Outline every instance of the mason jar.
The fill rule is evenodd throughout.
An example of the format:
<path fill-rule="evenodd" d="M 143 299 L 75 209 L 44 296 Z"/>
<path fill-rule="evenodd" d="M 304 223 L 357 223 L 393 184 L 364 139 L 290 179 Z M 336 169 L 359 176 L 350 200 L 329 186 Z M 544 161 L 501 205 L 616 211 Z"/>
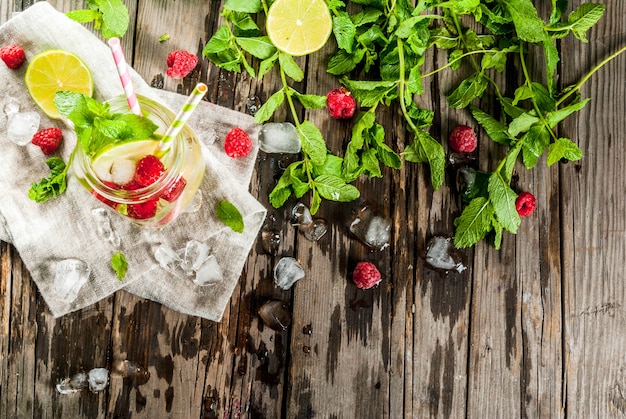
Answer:
<path fill-rule="evenodd" d="M 132 222 L 147 228 L 160 228 L 172 222 L 190 202 L 200 186 L 205 170 L 205 164 L 199 142 L 194 132 L 186 124 L 164 151 L 159 139 L 175 119 L 176 114 L 166 107 L 148 98 L 137 95 L 142 113 L 159 127 L 151 138 L 127 142 L 113 146 L 92 159 L 85 154 L 81 146 L 77 145 L 72 165 L 72 170 L 77 179 L 95 198 Z M 144 163 L 156 158 L 161 162 L 164 170 L 153 183 L 144 186 L 136 181 L 135 171 L 139 162 L 144 158 Z M 124 95 L 108 101 L 111 113 L 130 113 L 125 96 Z"/>

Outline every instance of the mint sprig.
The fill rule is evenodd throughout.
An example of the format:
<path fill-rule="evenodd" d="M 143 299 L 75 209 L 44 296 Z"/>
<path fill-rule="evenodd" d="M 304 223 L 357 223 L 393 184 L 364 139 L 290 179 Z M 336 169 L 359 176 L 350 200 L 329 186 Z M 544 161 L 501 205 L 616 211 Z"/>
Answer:
<path fill-rule="evenodd" d="M 227 200 L 221 200 L 216 207 L 216 214 L 219 220 L 223 222 L 227 226 L 231 228 L 234 232 L 241 233 L 244 231 L 244 221 L 242 215 L 235 205 Z"/>
<path fill-rule="evenodd" d="M 41 203 L 64 193 L 67 187 L 66 177 L 70 162 L 66 165 L 60 157 L 52 157 L 45 161 L 50 170 L 50 174 L 48 177 L 44 178 L 38 183 L 33 183 L 28 192 L 28 198 L 37 202 L 37 203 Z"/>
<path fill-rule="evenodd" d="M 104 38 L 111 38 L 115 37 L 120 38 L 126 33 L 129 25 L 129 16 L 128 9 L 121 0 L 86 0 L 88 9 L 70 11 L 65 14 L 69 18 L 80 23 L 85 23 L 94 22 L 94 30 L 100 30 Z"/>
<path fill-rule="evenodd" d="M 125 276 L 127 272 L 128 267 L 128 263 L 124 254 L 118 251 L 112 255 L 111 260 L 111 268 L 115 271 L 117 276 L 119 280 L 122 280 Z"/>

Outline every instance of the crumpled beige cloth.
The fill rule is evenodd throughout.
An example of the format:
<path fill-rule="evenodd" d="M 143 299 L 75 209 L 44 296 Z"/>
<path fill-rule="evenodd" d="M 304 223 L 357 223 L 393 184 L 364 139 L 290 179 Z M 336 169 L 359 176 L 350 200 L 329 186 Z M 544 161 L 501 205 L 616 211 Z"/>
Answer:
<path fill-rule="evenodd" d="M 19 146 L 7 139 L 6 114 L 0 111 L 0 239 L 14 245 L 54 316 L 58 317 L 102 300 L 122 288 L 141 297 L 151 299 L 180 312 L 219 321 L 236 285 L 252 245 L 265 218 L 266 209 L 247 192 L 258 149 L 258 126 L 250 116 L 203 101 L 188 122 L 203 144 L 207 170 L 201 188 L 203 200 L 199 211 L 181 214 L 175 222 L 159 230 L 142 229 L 110 211 L 109 219 L 113 229 L 121 236 L 121 249 L 130 264 L 125 280 L 119 281 L 110 266 L 110 258 L 115 249 L 97 233 L 92 210 L 101 206 L 70 174 L 66 193 L 41 205 L 30 200 L 27 195 L 30 185 L 49 175 L 44 156 L 38 147 L 31 145 Z M 38 2 L 0 27 L 0 45 L 17 44 L 24 48 L 27 61 L 41 51 L 57 48 L 72 51 L 81 57 L 93 73 L 97 99 L 104 100 L 124 94 L 109 47 L 79 23 L 73 22 L 46 2 Z M 155 251 L 161 244 L 176 250 L 183 248 L 191 239 L 207 244 L 223 273 L 223 281 L 213 285 L 196 286 L 190 277 L 174 273 L 161 267 L 155 258 Z M 75 136 L 61 122 L 48 119 L 31 100 L 23 81 L 27 62 L 19 70 L 11 70 L 0 64 L 0 110 L 11 97 L 20 102 L 20 111 L 38 111 L 41 115 L 40 128 L 56 126 L 64 130 L 64 142 L 59 153 L 66 160 L 75 143 Z M 66 259 L 78 259 L 88 264 L 91 269 L 89 280 L 81 287 L 75 300 L 70 302 L 60 299 L 54 285 L 56 263 Z M 253 151 L 244 159 L 230 159 L 223 151 L 223 138 L 232 127 L 241 127 L 249 133 L 254 142 Z M 176 112 L 186 100 L 184 96 L 151 88 L 136 72 L 130 71 L 136 92 L 160 101 Z M 225 198 L 237 207 L 244 217 L 244 233 L 235 233 L 216 218 L 215 204 Z"/>

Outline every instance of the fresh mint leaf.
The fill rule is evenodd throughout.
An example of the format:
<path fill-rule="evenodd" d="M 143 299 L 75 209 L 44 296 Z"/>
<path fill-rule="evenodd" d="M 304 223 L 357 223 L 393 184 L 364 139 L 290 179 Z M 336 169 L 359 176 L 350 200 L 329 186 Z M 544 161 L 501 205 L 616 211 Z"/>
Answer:
<path fill-rule="evenodd" d="M 271 205 L 275 208 L 279 208 L 285 203 L 292 193 L 291 184 L 291 165 L 290 165 L 281 176 L 278 181 L 276 185 L 270 193 L 269 196 L 269 201 Z M 293 165 L 297 164 L 297 162 L 292 164 Z"/>
<path fill-rule="evenodd" d="M 317 95 L 309 94 L 303 94 L 299 92 L 292 88 L 288 88 L 290 94 L 298 100 L 302 105 L 306 109 L 321 109 L 326 107 L 326 96 Z"/>
<path fill-rule="evenodd" d="M 123 37 L 127 30 L 129 25 L 129 15 L 128 10 L 121 0 L 98 0 L 97 2 L 102 15 L 102 21 L 101 32 L 103 37 L 108 39 L 115 37 L 119 38 Z"/>
<path fill-rule="evenodd" d="M 261 0 L 226 0 L 224 5 L 224 9 L 235 11 L 250 13 L 255 13 L 259 12 L 263 10 Z"/>
<path fill-rule="evenodd" d="M 267 59 L 271 57 L 275 54 L 277 50 L 270 40 L 267 36 L 260 37 L 235 37 L 237 43 L 243 50 L 247 52 L 253 56 L 262 60 Z"/>
<path fill-rule="evenodd" d="M 333 18 L 333 32 L 339 48 L 344 50 L 348 53 L 352 53 L 353 49 L 353 46 L 356 34 L 356 26 L 345 11 L 339 11 Z"/>
<path fill-rule="evenodd" d="M 303 80 L 304 76 L 304 72 L 296 62 L 292 56 L 279 50 L 279 63 L 281 68 L 285 73 L 288 76 L 295 81 L 299 82 Z"/>
<path fill-rule="evenodd" d="M 101 15 L 98 11 L 89 9 L 85 9 L 83 10 L 78 10 L 68 11 L 66 14 L 67 17 L 77 22 L 82 23 L 87 23 L 92 22 L 101 17 Z"/>
<path fill-rule="evenodd" d="M 305 119 L 297 128 L 302 144 L 302 150 L 309 158 L 312 164 L 317 165 L 323 165 L 326 158 L 327 151 L 326 144 L 322 135 L 318 128 L 311 122 Z"/>
<path fill-rule="evenodd" d="M 361 161 L 364 172 L 370 177 L 382 177 L 382 172 L 380 168 L 379 161 L 377 157 L 377 150 L 370 148 L 365 150 L 361 154 Z"/>
<path fill-rule="evenodd" d="M 533 43 L 538 43 L 543 41 L 544 31 L 544 22 L 539 16 L 537 10 L 531 1 L 532 0 L 502 0 L 512 18 L 518 36 L 522 40 Z"/>
<path fill-rule="evenodd" d="M 604 13 L 606 5 L 594 3 L 583 3 L 574 11 L 568 16 L 568 24 L 574 36 L 583 42 L 587 43 L 586 32 L 600 20 Z"/>
<path fill-rule="evenodd" d="M 112 255 L 111 260 L 111 267 L 116 273 L 119 280 L 122 280 L 125 276 L 127 272 L 128 267 L 128 263 L 126 259 L 125 255 L 118 251 Z"/>
<path fill-rule="evenodd" d="M 33 183 L 28 193 L 28 198 L 38 203 L 41 203 L 64 193 L 67 187 L 66 175 L 68 168 L 61 158 L 57 157 L 52 157 L 45 161 L 50 170 L 50 174 L 48 177 L 44 178 L 38 183 Z"/>
<path fill-rule="evenodd" d="M 506 125 L 502 123 L 473 105 L 470 105 L 470 109 L 474 118 L 483 128 L 491 140 L 499 144 L 508 145 L 510 144 L 510 138 L 507 133 L 508 129 Z"/>
<path fill-rule="evenodd" d="M 531 127 L 539 121 L 538 117 L 529 113 L 525 113 L 513 119 L 509 125 L 508 134 L 512 137 L 517 137 L 520 133 L 529 131 Z"/>
<path fill-rule="evenodd" d="M 523 161 L 526 168 L 529 169 L 535 166 L 538 160 L 550 143 L 550 134 L 547 128 L 540 124 L 535 124 L 530 129 L 520 140 L 522 144 L 522 151 Z"/>
<path fill-rule="evenodd" d="M 276 51 L 272 56 L 268 58 L 263 60 L 259 65 L 258 73 L 257 74 L 257 78 L 261 79 L 266 74 L 272 69 L 278 59 L 278 51 Z"/>
<path fill-rule="evenodd" d="M 234 232 L 241 233 L 244 231 L 244 221 L 242 215 L 235 205 L 227 200 L 221 200 L 216 207 L 216 214 L 218 218 L 227 226 L 231 228 Z"/>
<path fill-rule="evenodd" d="M 322 175 L 330 175 L 338 177 L 342 177 L 342 170 L 343 160 L 342 158 L 329 153 L 328 153 L 324 162 L 323 165 L 314 165 L 312 168 L 312 172 L 315 177 Z"/>
<path fill-rule="evenodd" d="M 565 138 L 558 138 L 555 142 L 549 145 L 548 150 L 547 163 L 549 167 L 562 159 L 565 159 L 571 161 L 576 161 L 581 159 L 583 154 L 579 147 L 569 139 Z"/>
<path fill-rule="evenodd" d="M 436 191 L 443 183 L 445 175 L 445 152 L 441 144 L 434 139 L 428 132 L 421 130 L 416 133 L 415 141 L 404 149 L 403 154 L 405 160 L 418 163 L 429 163 L 430 168 L 431 182 Z"/>
<path fill-rule="evenodd" d="M 488 186 L 488 190 L 491 203 L 494 209 L 495 215 L 501 225 L 509 232 L 515 234 L 519 227 L 521 220 L 515 206 L 515 202 L 517 195 L 511 188 L 498 171 L 490 175 Z"/>
<path fill-rule="evenodd" d="M 493 226 L 492 221 L 494 217 L 494 209 L 489 199 L 484 197 L 478 197 L 473 199 L 463 211 L 461 215 L 454 221 L 456 229 L 454 239 L 454 245 L 458 248 L 466 248 L 474 245 L 488 234 L 492 230 Z"/>
<path fill-rule="evenodd" d="M 355 69 L 359 63 L 361 63 L 367 51 L 367 48 L 358 48 L 351 53 L 344 50 L 340 50 L 334 55 L 330 59 L 327 66 L 327 72 L 332 75 L 338 75 L 346 74 Z"/>
<path fill-rule="evenodd" d="M 281 89 L 272 94 L 267 100 L 257 111 L 254 116 L 255 121 L 260 124 L 270 119 L 274 113 L 283 103 L 285 99 L 285 93 L 283 89 Z"/>
<path fill-rule="evenodd" d="M 581 110 L 591 100 L 588 98 L 581 101 L 578 101 L 556 111 L 552 112 L 547 115 L 547 122 L 549 127 L 553 128 L 559 123 L 572 114 Z"/>
<path fill-rule="evenodd" d="M 328 200 L 343 202 L 349 202 L 359 198 L 360 194 L 357 188 L 352 185 L 347 184 L 343 178 L 330 175 L 322 175 L 315 178 L 314 183 L 316 188 L 319 192 L 320 196 Z"/>
<path fill-rule="evenodd" d="M 468 106 L 472 100 L 481 96 L 488 86 L 488 82 L 482 73 L 475 73 L 462 81 L 456 89 L 448 96 L 447 100 L 450 107 L 462 109 Z"/>

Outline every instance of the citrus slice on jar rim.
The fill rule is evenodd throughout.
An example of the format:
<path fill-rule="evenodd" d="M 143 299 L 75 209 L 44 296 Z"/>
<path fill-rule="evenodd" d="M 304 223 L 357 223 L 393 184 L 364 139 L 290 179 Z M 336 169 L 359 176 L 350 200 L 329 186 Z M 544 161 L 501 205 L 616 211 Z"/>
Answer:
<path fill-rule="evenodd" d="M 33 100 L 47 116 L 54 119 L 62 118 L 54 103 L 55 93 L 59 91 L 71 91 L 84 94 L 90 97 L 93 95 L 94 85 L 91 72 L 82 59 L 72 52 L 61 50 L 48 50 L 38 54 L 30 60 L 25 76 L 25 84 Z"/>
<path fill-rule="evenodd" d="M 324 0 L 276 0 L 270 7 L 267 15 L 266 26 L 267 34 L 276 48 L 293 56 L 302 56 L 317 51 L 325 45 L 332 31 L 332 21 L 329 9 Z"/>

